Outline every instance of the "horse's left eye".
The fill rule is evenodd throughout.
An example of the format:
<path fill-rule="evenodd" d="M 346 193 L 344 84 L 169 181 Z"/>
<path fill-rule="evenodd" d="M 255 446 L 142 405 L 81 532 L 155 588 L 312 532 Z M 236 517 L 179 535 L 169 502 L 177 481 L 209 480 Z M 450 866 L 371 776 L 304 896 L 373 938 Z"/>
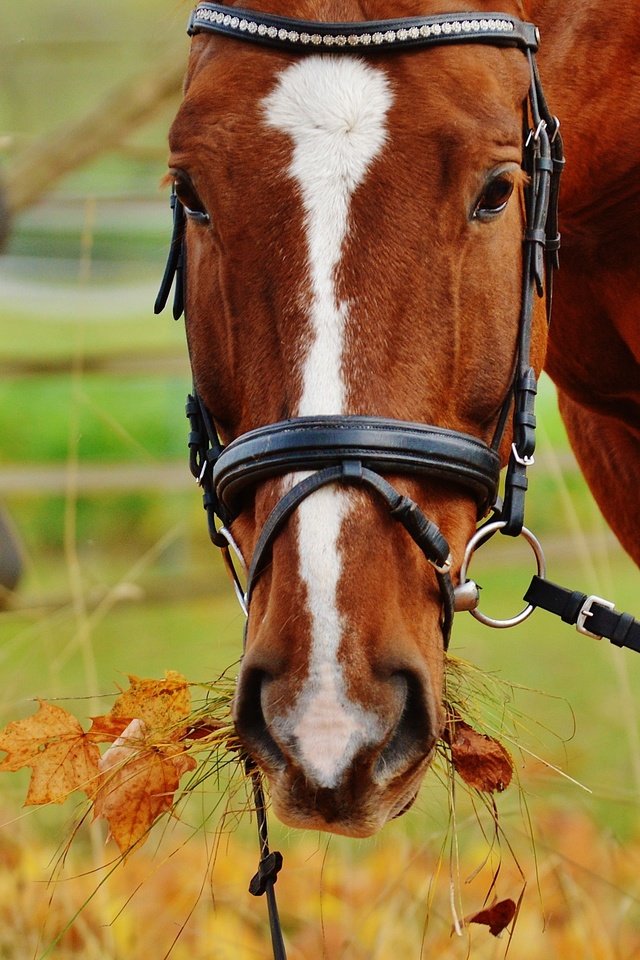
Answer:
<path fill-rule="evenodd" d="M 210 218 L 201 200 L 190 179 L 184 172 L 177 170 L 173 170 L 174 184 L 175 192 L 179 200 L 183 205 L 186 216 L 198 223 L 205 224 L 209 222 Z"/>
<path fill-rule="evenodd" d="M 477 202 L 473 215 L 475 219 L 483 221 L 491 220 L 501 213 L 506 207 L 514 188 L 514 180 L 510 177 L 503 174 L 493 178 L 485 187 Z"/>

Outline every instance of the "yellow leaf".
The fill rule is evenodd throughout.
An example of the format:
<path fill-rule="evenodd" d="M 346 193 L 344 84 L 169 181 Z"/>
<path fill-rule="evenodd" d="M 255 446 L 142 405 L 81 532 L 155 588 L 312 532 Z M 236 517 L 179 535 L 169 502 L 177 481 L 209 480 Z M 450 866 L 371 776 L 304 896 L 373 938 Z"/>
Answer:
<path fill-rule="evenodd" d="M 191 699 L 188 681 L 176 671 L 168 671 L 163 680 L 141 679 L 134 676 L 129 676 L 130 686 L 129 690 L 123 691 L 114 704 L 107 718 L 112 722 L 122 719 L 130 720 L 136 718 L 143 721 L 146 727 L 147 735 L 156 741 L 164 739 L 178 739 L 189 716 L 191 707 Z"/>
<path fill-rule="evenodd" d="M 83 790 L 90 798 L 94 794 L 98 772 L 99 752 L 97 746 L 90 741 L 77 719 L 62 708 L 40 701 L 38 713 L 24 720 L 11 722 L 0 733 L 0 748 L 8 753 L 0 765 L 0 770 L 16 771 L 26 766 L 33 769 L 25 805 L 53 803 L 61 803 L 75 790 Z"/>
<path fill-rule="evenodd" d="M 143 720 L 135 719 L 127 727 L 120 738 L 108 749 L 100 761 L 101 776 L 94 802 L 94 816 L 106 819 L 113 837 L 122 853 L 126 853 L 136 844 L 140 845 L 146 840 L 149 830 L 158 817 L 171 808 L 181 775 L 197 766 L 196 761 L 185 753 L 177 744 L 154 745 L 148 742 L 149 731 Z"/>

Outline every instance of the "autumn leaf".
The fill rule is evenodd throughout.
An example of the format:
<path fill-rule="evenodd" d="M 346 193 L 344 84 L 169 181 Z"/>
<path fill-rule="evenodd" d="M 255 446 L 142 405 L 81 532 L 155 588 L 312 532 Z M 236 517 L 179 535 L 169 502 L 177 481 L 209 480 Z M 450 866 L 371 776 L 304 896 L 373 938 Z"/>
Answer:
<path fill-rule="evenodd" d="M 109 714 L 91 718 L 91 726 L 87 735 L 95 743 L 113 742 L 120 737 L 133 718 L 113 717 Z"/>
<path fill-rule="evenodd" d="M 120 693 L 109 714 L 93 719 L 91 733 L 97 740 L 115 740 L 100 760 L 100 781 L 94 803 L 94 814 L 107 820 L 113 838 L 123 853 L 144 842 L 150 828 L 157 818 L 172 807 L 181 775 L 197 766 L 196 761 L 176 742 L 186 733 L 191 709 L 190 685 L 178 672 L 168 671 L 163 680 L 143 679 L 129 676 L 130 688 Z"/>
<path fill-rule="evenodd" d="M 513 767 L 511 757 L 499 741 L 489 736 L 478 733 L 469 724 L 454 716 L 450 720 L 446 729 L 445 737 L 449 745 L 454 768 L 468 786 L 484 792 L 501 792 L 508 787 L 512 779 Z"/>
<path fill-rule="evenodd" d="M 474 923 L 488 925 L 491 933 L 495 936 L 500 935 L 513 919 L 516 912 L 516 903 L 511 899 L 506 899 L 501 901 L 497 901 L 490 907 L 482 910 L 464 919 L 464 924 Z"/>
<path fill-rule="evenodd" d="M 16 771 L 24 767 L 32 767 L 32 773 L 25 805 L 61 803 L 74 791 L 80 789 L 91 797 L 95 791 L 100 755 L 97 747 L 83 730 L 77 719 L 60 707 L 39 700 L 39 709 L 36 714 L 24 720 L 11 722 L 0 733 L 0 748 L 8 753 L 0 765 L 0 770 Z"/>
<path fill-rule="evenodd" d="M 184 748 L 174 743 L 160 745 L 149 743 L 150 731 L 143 720 L 134 719 L 100 760 L 100 780 L 94 803 L 95 818 L 101 817 L 107 820 L 111 834 L 123 854 L 144 842 L 152 825 L 161 814 L 171 809 L 181 775 L 197 766 L 196 761 L 185 753 Z"/>
<path fill-rule="evenodd" d="M 106 718 L 96 718 L 96 722 L 103 721 L 103 728 L 107 721 L 117 727 L 119 721 L 126 720 L 125 726 L 133 719 L 140 719 L 145 725 L 148 736 L 153 736 L 155 740 L 178 739 L 189 716 L 191 708 L 191 696 L 188 682 L 182 675 L 174 671 L 168 671 L 163 680 L 143 679 L 129 675 L 130 688 L 120 694 Z"/>
<path fill-rule="evenodd" d="M 91 728 L 85 733 L 78 721 L 64 709 L 40 701 L 40 710 L 34 717 L 9 724 L 0 734 L 0 748 L 8 752 L 0 770 L 13 771 L 29 765 L 33 771 L 26 803 L 60 803 L 74 790 L 82 788 L 94 804 L 94 816 L 106 819 L 113 837 L 123 853 L 142 843 L 156 819 L 172 807 L 181 776 L 197 767 L 196 760 L 188 754 L 189 742 L 206 737 L 214 737 L 229 729 L 229 723 L 211 717 L 192 719 L 190 686 L 182 675 L 171 671 L 161 680 L 141 679 L 131 675 L 129 689 L 120 692 L 109 714 L 93 718 Z M 112 744 L 101 758 L 98 745 L 106 742 Z"/>

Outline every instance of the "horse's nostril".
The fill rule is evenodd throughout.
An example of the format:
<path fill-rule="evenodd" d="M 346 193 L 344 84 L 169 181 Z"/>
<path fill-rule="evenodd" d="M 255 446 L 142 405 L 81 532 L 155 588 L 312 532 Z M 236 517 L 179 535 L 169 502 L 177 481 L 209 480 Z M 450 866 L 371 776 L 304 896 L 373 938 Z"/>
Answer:
<path fill-rule="evenodd" d="M 434 738 L 432 717 L 428 701 L 428 696 L 423 683 L 417 675 L 409 671 L 404 671 L 393 677 L 396 682 L 402 682 L 405 688 L 404 705 L 400 717 L 391 737 L 378 757 L 375 768 L 376 778 L 387 780 L 401 769 L 403 770 L 412 762 L 423 759 L 432 747 Z"/>
<path fill-rule="evenodd" d="M 264 671 L 257 669 L 250 669 L 243 672 L 239 681 L 234 710 L 235 725 L 241 740 L 249 753 L 281 766 L 285 761 L 283 754 L 269 731 L 262 707 L 262 695 L 264 683 L 269 678 Z"/>

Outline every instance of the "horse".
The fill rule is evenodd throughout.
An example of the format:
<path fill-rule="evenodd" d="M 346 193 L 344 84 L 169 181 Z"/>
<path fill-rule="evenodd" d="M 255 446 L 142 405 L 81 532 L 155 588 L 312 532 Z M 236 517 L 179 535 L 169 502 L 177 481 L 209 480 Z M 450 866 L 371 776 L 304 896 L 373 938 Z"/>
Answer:
<path fill-rule="evenodd" d="M 531 395 L 543 366 L 557 384 L 561 412 L 582 470 L 610 525 L 634 560 L 640 562 L 640 526 L 634 480 L 639 464 L 640 340 L 634 309 L 640 298 L 637 264 L 640 203 L 636 130 L 640 129 L 639 24 L 631 1 L 502 0 L 499 14 L 484 0 L 288 0 L 254 0 L 252 10 L 200 3 L 191 19 L 192 41 L 183 98 L 168 136 L 178 238 L 186 245 L 182 295 L 195 390 L 188 413 L 206 442 L 195 467 L 224 523 L 211 536 L 249 567 L 249 614 L 233 712 L 237 731 L 248 754 L 267 777 L 275 812 L 286 825 L 368 837 L 411 806 L 444 729 L 443 680 L 454 593 L 467 544 L 495 501 L 495 475 L 508 462 L 511 475 L 509 533 L 519 533 L 524 472 L 533 452 Z M 551 291 L 551 272 L 558 245 L 555 223 L 531 223 L 532 186 L 559 175 L 563 140 L 568 161 L 562 189 L 562 267 Z M 207 479 L 210 462 L 226 457 L 213 488 Z M 170 273 L 183 268 L 176 241 Z M 539 148 L 534 165 L 522 157 Z"/>

